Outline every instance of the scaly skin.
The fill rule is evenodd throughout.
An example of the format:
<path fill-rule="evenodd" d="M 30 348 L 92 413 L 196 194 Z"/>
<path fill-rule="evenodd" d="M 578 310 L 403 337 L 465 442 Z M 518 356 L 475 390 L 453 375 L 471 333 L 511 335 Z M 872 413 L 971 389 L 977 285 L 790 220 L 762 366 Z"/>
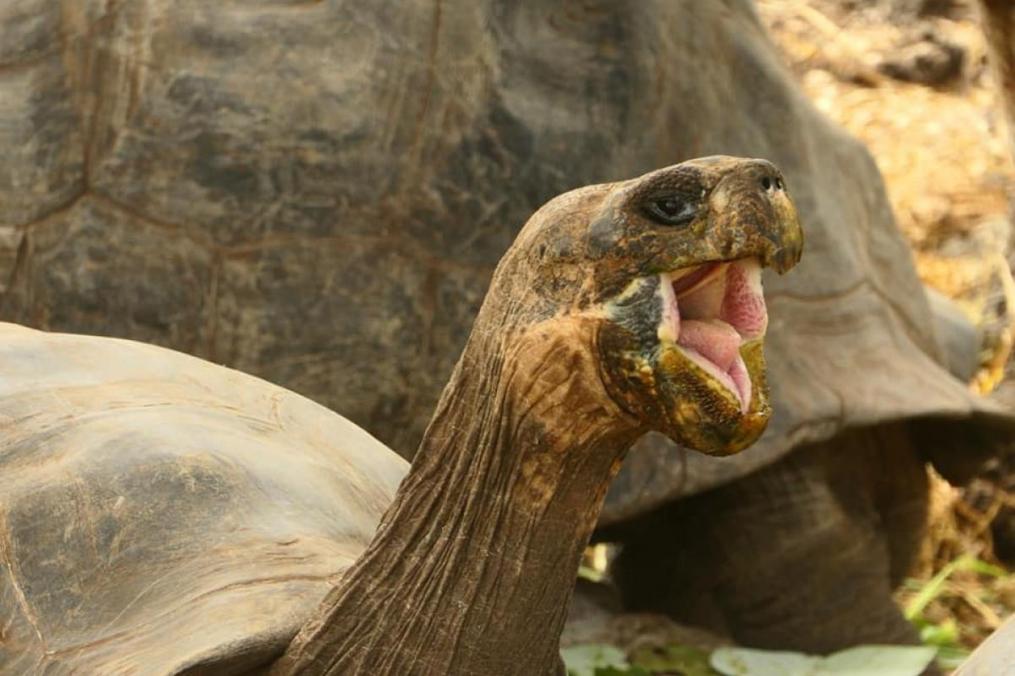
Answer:
<path fill-rule="evenodd" d="M 662 324 L 664 296 L 651 291 L 652 279 L 709 262 L 751 259 L 785 272 L 800 258 L 801 228 L 777 170 L 766 161 L 716 157 L 682 163 L 623 183 L 587 187 L 555 198 L 532 217 L 498 267 L 465 350 L 442 397 L 410 470 L 374 539 L 273 668 L 272 674 L 562 674 L 558 643 L 581 555 L 595 526 L 607 488 L 629 446 L 646 431 L 657 430 L 705 453 L 726 454 L 742 449 L 759 435 L 768 417 L 760 339 L 740 346 L 755 395 L 748 411 L 742 411 L 735 394 L 685 358 Z M 634 285 L 636 299 L 624 295 Z"/>

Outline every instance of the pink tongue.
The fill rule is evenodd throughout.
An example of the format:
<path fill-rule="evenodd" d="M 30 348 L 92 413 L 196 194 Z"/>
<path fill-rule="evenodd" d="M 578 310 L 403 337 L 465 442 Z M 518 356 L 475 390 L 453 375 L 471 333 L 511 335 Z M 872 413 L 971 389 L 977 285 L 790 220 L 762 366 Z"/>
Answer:
<path fill-rule="evenodd" d="M 728 372 L 738 355 L 741 342 L 741 336 L 732 326 L 724 322 L 715 320 L 684 320 L 681 324 L 678 344 L 696 351 L 715 364 L 724 372 Z"/>
<path fill-rule="evenodd" d="M 732 264 L 727 275 L 727 285 L 719 315 L 721 319 L 737 327 L 741 333 L 753 337 L 764 333 L 767 323 L 767 314 L 764 297 L 760 291 L 760 272 L 755 264 L 754 269 L 749 272 L 743 264 Z M 753 287 L 750 272 L 754 273 L 754 283 L 758 287 Z"/>

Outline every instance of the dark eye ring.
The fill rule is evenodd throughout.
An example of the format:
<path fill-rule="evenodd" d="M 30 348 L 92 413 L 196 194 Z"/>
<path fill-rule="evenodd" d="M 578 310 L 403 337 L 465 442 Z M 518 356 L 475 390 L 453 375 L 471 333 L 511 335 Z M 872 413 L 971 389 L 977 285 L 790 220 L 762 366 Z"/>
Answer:
<path fill-rule="evenodd" d="M 657 222 L 667 225 L 684 225 L 691 221 L 696 213 L 697 209 L 695 204 L 685 201 L 679 197 L 671 195 L 657 199 L 644 206 L 648 216 Z"/>

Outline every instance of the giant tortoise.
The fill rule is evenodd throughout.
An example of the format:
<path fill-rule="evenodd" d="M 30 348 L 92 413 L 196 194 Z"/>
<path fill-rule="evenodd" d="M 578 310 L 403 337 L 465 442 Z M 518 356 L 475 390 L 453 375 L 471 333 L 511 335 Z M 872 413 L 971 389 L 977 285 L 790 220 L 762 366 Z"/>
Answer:
<path fill-rule="evenodd" d="M 560 675 L 559 640 L 578 567 L 610 482 L 630 445 L 652 428 L 704 453 L 735 454 L 759 438 L 770 416 L 762 350 L 767 318 L 760 277 L 762 265 L 787 272 L 801 257 L 802 232 L 776 167 L 760 159 L 704 158 L 617 183 L 585 187 L 553 199 L 533 216 L 499 264 L 471 335 L 407 474 L 405 461 L 347 420 L 282 388 L 187 355 L 131 341 L 42 332 L 0 324 L 0 503 L 3 507 L 0 662 L 8 674 L 240 673 L 263 669 L 285 652 L 272 674 Z"/>
<path fill-rule="evenodd" d="M 796 87 L 747 0 L 704 2 L 577 0 L 523 2 L 330 0 L 179 1 L 25 0 L 0 5 L 0 317 L 36 327 L 130 337 L 166 345 L 253 373 L 315 399 L 348 417 L 406 456 L 414 449 L 463 344 L 496 261 L 525 217 L 547 198 L 577 186 L 633 176 L 689 157 L 719 153 L 768 158 L 780 166 L 799 209 L 811 251 L 795 278 L 769 278 L 775 420 L 757 448 L 733 459 L 706 462 L 661 442 L 648 440 L 634 451 L 605 507 L 602 536 L 629 542 L 616 572 L 627 602 L 724 629 L 748 644 L 830 650 L 856 641 L 913 639 L 888 595 L 914 550 L 923 518 L 925 458 L 957 477 L 966 453 L 1011 438 L 1010 425 L 948 373 L 934 317 L 892 217 L 876 167 L 864 148 L 820 116 Z"/>

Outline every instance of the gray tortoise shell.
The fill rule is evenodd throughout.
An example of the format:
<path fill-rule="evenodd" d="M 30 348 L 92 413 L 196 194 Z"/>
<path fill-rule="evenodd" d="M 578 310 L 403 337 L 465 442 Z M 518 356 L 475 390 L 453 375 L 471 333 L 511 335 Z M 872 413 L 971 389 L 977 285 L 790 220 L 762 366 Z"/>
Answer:
<path fill-rule="evenodd" d="M 252 373 L 312 398 L 361 425 L 405 456 L 410 456 L 462 345 L 494 265 L 528 215 L 549 197 L 579 185 L 627 178 L 698 155 L 725 154 L 770 158 L 783 170 L 807 232 L 805 260 L 790 276 L 766 278 L 771 317 L 768 351 L 776 415 L 762 443 L 741 457 L 719 461 L 688 455 L 657 439 L 644 442 L 632 455 L 608 501 L 604 520 L 617 520 L 672 498 L 737 478 L 776 459 L 800 443 L 829 437 L 844 427 L 900 417 L 934 415 L 978 422 L 982 404 L 946 373 L 927 301 L 893 220 L 875 164 L 863 147 L 822 118 L 800 93 L 748 1 L 615 3 L 379 2 L 375 0 L 130 2 L 29 0 L 0 6 L 0 317 L 42 328 L 128 337 L 165 345 Z"/>
<path fill-rule="evenodd" d="M 118 339 L 41 332 L 0 322 L 0 508 L 0 627 L 0 674 L 175 674 L 206 667 L 209 673 L 232 673 L 281 652 L 344 570 L 362 553 L 407 469 L 406 461 L 351 422 L 303 397 L 243 373 L 156 346 Z"/>

